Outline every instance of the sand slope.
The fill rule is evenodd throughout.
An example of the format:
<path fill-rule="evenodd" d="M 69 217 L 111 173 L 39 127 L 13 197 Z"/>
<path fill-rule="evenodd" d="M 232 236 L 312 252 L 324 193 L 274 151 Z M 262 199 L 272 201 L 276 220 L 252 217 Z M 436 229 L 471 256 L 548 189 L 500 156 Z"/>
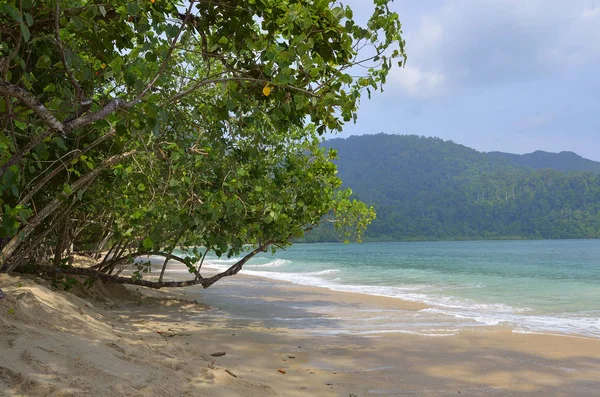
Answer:
<path fill-rule="evenodd" d="M 315 318 L 327 328 L 344 326 L 340 311 L 349 311 L 356 314 L 382 309 L 421 310 L 421 305 L 388 298 L 342 293 L 240 276 L 223 282 L 214 290 L 181 289 L 161 291 L 96 283 L 91 290 L 80 289 L 71 294 L 52 287 L 48 282 L 0 275 L 0 286 L 7 295 L 0 302 L 0 396 L 291 396 L 362 396 L 374 395 L 397 396 L 595 396 L 600 392 L 600 340 L 560 336 L 516 334 L 507 329 L 485 331 L 466 330 L 447 338 L 394 333 L 372 336 L 348 335 L 330 336 L 314 334 L 315 330 L 290 327 L 295 322 L 273 322 L 271 318 L 283 315 L 298 318 L 315 315 L 309 308 L 331 308 Z M 209 353 L 225 351 L 225 357 L 211 357 Z M 192 299 L 200 299 L 214 307 L 198 303 Z"/>
<path fill-rule="evenodd" d="M 127 396 L 270 396 L 278 394 L 273 388 L 263 383 L 232 377 L 198 346 L 175 341 L 178 331 L 170 327 L 169 317 L 160 315 L 161 311 L 182 313 L 208 310 L 203 306 L 169 300 L 148 298 L 119 286 L 106 287 L 99 282 L 83 299 L 71 294 L 52 289 L 50 285 L 37 284 L 31 280 L 0 275 L 0 282 L 6 295 L 0 302 L 0 396 L 65 396 L 78 395 Z M 128 306 L 143 309 L 152 320 L 135 321 L 113 312 L 117 308 L 124 309 Z M 185 335 L 194 330 L 188 329 L 178 333 Z"/>

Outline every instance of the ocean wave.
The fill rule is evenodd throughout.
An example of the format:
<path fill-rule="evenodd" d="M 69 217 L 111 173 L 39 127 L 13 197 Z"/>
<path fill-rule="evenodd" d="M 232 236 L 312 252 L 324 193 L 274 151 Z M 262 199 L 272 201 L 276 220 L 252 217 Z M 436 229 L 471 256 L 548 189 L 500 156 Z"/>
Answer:
<path fill-rule="evenodd" d="M 244 267 L 253 269 L 256 268 L 275 268 L 283 266 L 291 263 L 291 261 L 283 259 L 278 259 L 271 261 L 264 264 L 248 264 Z"/>
<path fill-rule="evenodd" d="M 242 258 L 233 257 L 231 258 L 227 258 L 223 259 L 217 258 L 206 258 L 204 264 L 209 265 L 218 265 L 229 264 L 233 264 L 239 261 Z"/>
<path fill-rule="evenodd" d="M 247 264 L 241 272 L 244 274 L 297 284 L 324 288 L 340 292 L 348 292 L 400 299 L 408 301 L 423 303 L 429 307 L 414 313 L 418 315 L 414 323 L 377 330 L 361 330 L 365 335 L 391 332 L 414 333 L 422 335 L 441 336 L 459 332 L 454 327 L 507 327 L 515 332 L 530 333 L 546 333 L 567 334 L 600 338 L 600 312 L 595 310 L 575 313 L 537 313 L 528 307 L 515 307 L 500 303 L 484 303 L 448 295 L 444 291 L 460 289 L 487 288 L 483 283 L 473 283 L 462 285 L 418 284 L 389 286 L 348 284 L 351 273 L 343 267 L 305 272 L 291 272 L 295 269 L 290 260 L 277 259 L 261 264 L 268 258 L 260 258 L 259 264 Z M 204 264 L 223 271 L 240 258 L 220 259 L 207 259 Z M 441 329 L 412 329 L 415 324 L 439 324 Z M 350 330 L 332 331 L 332 333 L 354 333 Z M 440 331 L 444 326 L 450 326 L 447 333 Z M 411 315 L 405 312 L 402 316 L 405 320 Z"/>
<path fill-rule="evenodd" d="M 600 319 L 597 317 L 592 317 L 582 316 L 576 313 L 572 314 L 530 314 L 526 312 L 518 312 L 510 313 L 506 311 L 497 312 L 491 309 L 491 304 L 487 311 L 477 310 L 462 310 L 443 308 L 428 308 L 421 311 L 433 314 L 437 314 L 451 317 L 463 320 L 470 320 L 488 326 L 509 326 L 514 332 L 527 333 L 534 333 L 538 332 L 543 333 L 576 334 L 586 336 L 600 337 Z"/>
<path fill-rule="evenodd" d="M 322 275 L 326 275 L 335 274 L 340 272 L 340 269 L 325 269 L 327 270 L 317 271 L 316 272 L 300 273 L 301 274 L 315 276 Z"/>
<path fill-rule="evenodd" d="M 311 286 L 324 286 L 329 283 L 324 277 L 325 276 L 338 273 L 340 269 L 326 269 L 321 271 L 301 273 L 293 273 L 266 271 L 244 269 L 241 273 L 248 275 L 262 277 L 275 280 L 288 282 L 296 284 Z"/>
<path fill-rule="evenodd" d="M 346 335 L 365 336 L 366 337 L 370 336 L 375 337 L 385 334 L 395 333 L 413 335 L 436 337 L 452 336 L 457 334 L 460 331 L 456 329 L 448 330 L 444 329 L 424 330 L 412 330 L 400 328 L 396 329 L 386 329 L 362 331 L 345 329 L 317 329 L 308 331 L 310 334 L 317 335 L 331 336 Z"/>
<path fill-rule="evenodd" d="M 534 315 L 531 308 L 518 308 L 503 304 L 493 303 L 479 303 L 471 300 L 445 296 L 434 295 L 433 291 L 440 289 L 433 285 L 407 286 L 378 286 L 341 284 L 333 279 L 326 279 L 327 275 L 339 273 L 341 269 L 328 269 L 320 271 L 305 273 L 290 273 L 248 270 L 246 274 L 304 285 L 325 288 L 339 292 L 348 292 L 394 298 L 427 304 L 431 307 L 419 311 L 418 313 L 434 315 L 434 317 L 450 317 L 461 321 L 456 323 L 462 327 L 479 326 L 508 326 L 516 332 L 535 332 L 573 334 L 585 336 L 600 337 L 600 321 L 599 317 L 577 315 L 562 317 L 558 315 Z M 390 329 L 373 331 L 374 334 L 390 332 L 415 333 L 420 335 L 441 336 L 454 333 L 435 332 L 427 330 Z M 347 330 L 342 332 L 354 333 Z"/>

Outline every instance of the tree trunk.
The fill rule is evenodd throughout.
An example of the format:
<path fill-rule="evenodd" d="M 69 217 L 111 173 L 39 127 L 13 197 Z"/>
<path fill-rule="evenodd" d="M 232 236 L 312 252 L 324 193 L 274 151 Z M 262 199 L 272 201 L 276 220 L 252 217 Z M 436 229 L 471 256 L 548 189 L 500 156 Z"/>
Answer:
<path fill-rule="evenodd" d="M 61 226 L 58 232 L 58 239 L 57 243 L 55 247 L 55 253 L 53 263 L 55 267 L 59 266 L 62 259 L 62 254 L 64 251 L 64 244 L 67 238 L 68 231 L 69 227 L 69 222 L 70 210 L 65 215 L 65 219 L 61 224 Z"/>
<path fill-rule="evenodd" d="M 25 227 L 16 234 L 4 248 L 0 256 L 0 267 L 9 260 L 21 243 L 32 233 L 35 228 L 57 209 L 70 194 L 60 193 L 57 197 L 43 208 L 37 215 L 30 219 Z M 137 151 L 133 150 L 112 157 L 106 160 L 93 170 L 76 181 L 72 186 L 73 194 L 94 180 L 102 171 L 123 159 L 132 155 Z M 15 267 L 9 264 L 8 271 L 12 271 Z"/>

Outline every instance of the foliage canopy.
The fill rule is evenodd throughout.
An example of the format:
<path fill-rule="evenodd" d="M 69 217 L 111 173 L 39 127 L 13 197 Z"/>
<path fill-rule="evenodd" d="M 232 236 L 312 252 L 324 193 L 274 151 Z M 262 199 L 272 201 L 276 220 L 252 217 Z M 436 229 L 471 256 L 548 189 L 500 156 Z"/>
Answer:
<path fill-rule="evenodd" d="M 346 237 L 358 237 L 375 216 L 372 209 L 350 198 L 351 192 L 340 190 L 332 153 L 319 148 L 320 134 L 341 129 L 343 123 L 354 120 L 362 93 L 381 89 L 393 62 L 401 65 L 406 60 L 398 15 L 388 9 L 388 0 L 376 0 L 366 27 L 354 22 L 352 10 L 335 1 L 228 0 L 156 1 L 9 0 L 0 5 L 0 124 L 0 179 L 3 245 L 0 266 L 9 271 L 31 262 L 50 262 L 63 271 L 153 286 L 201 284 L 207 287 L 222 277 L 237 273 L 249 257 L 270 247 L 282 247 L 333 212 L 332 220 Z M 191 247 L 192 257 L 180 258 L 196 276 L 191 282 L 168 284 L 161 279 L 153 283 L 141 279 L 146 267 L 140 264 L 131 278 L 115 276 L 141 254 L 160 254 L 172 259 L 175 247 Z M 204 279 L 195 265 L 204 253 L 194 246 L 232 256 L 245 251 L 246 256 L 226 272 Z M 92 270 L 67 267 L 64 253 L 72 246 L 98 251 L 110 246 L 110 254 Z"/>

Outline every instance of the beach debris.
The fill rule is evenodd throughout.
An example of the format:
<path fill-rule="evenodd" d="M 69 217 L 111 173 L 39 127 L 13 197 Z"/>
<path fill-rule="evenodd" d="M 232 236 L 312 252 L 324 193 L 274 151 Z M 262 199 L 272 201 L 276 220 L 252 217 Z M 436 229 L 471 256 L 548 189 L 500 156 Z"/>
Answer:
<path fill-rule="evenodd" d="M 309 372 L 309 374 L 316 374 L 316 372 L 311 372 L 313 371 Z"/>
<path fill-rule="evenodd" d="M 226 352 L 222 351 L 218 352 L 215 352 L 210 354 L 210 356 L 215 357 L 221 357 L 226 355 Z"/>
<path fill-rule="evenodd" d="M 236 378 L 238 378 L 238 376 L 233 373 L 233 372 L 228 369 L 225 369 L 225 372 L 232 376 Z"/>
<path fill-rule="evenodd" d="M 290 359 L 293 359 L 297 357 L 290 355 L 288 355 L 289 360 Z"/>
<path fill-rule="evenodd" d="M 171 332 L 175 330 L 172 329 L 170 328 L 166 331 L 157 330 L 156 333 L 162 336 L 167 340 L 167 337 L 182 336 L 191 336 L 192 334 L 193 333 L 175 332 Z"/>
<path fill-rule="evenodd" d="M 167 336 L 166 337 L 165 332 L 158 330 L 157 329 L 156 333 L 163 337 L 165 341 L 168 341 Z"/>
<path fill-rule="evenodd" d="M 209 367 L 207 368 L 214 369 L 215 369 L 215 362 L 214 360 L 212 361 L 207 365 Z"/>
<path fill-rule="evenodd" d="M 282 374 L 286 374 L 286 371 L 280 368 L 279 370 L 278 368 L 278 372 Z"/>
<path fill-rule="evenodd" d="M 0 290 L 0 300 L 4 298 L 5 296 L 5 295 L 1 289 Z"/>

